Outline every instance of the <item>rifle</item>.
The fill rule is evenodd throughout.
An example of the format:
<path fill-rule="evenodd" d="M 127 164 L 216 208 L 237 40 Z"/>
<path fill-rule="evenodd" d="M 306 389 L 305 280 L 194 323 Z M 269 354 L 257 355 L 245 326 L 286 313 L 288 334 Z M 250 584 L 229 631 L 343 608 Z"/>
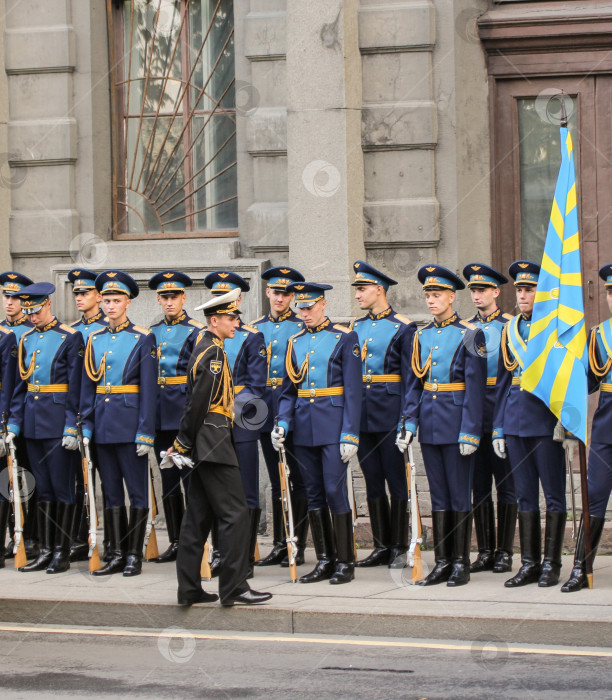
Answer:
<path fill-rule="evenodd" d="M 201 564 L 201 568 L 200 573 L 201 578 L 208 581 L 212 579 L 211 567 L 210 566 L 210 555 L 211 551 L 207 540 L 205 543 L 203 556 Z"/>
<path fill-rule="evenodd" d="M 281 493 L 281 500 L 285 533 L 290 574 L 290 578 L 293 583 L 297 583 L 297 566 L 296 562 L 297 548 L 297 540 L 294 529 L 294 523 L 291 499 L 289 489 L 289 484 L 290 470 L 286 458 L 285 447 L 281 445 L 279 451 L 279 470 Z M 274 425 L 278 424 L 277 418 Z"/>
<path fill-rule="evenodd" d="M 347 493 L 352 515 L 353 539 L 353 547 L 354 561 L 357 562 L 357 550 L 355 533 L 357 522 L 357 512 L 356 503 L 354 495 L 352 472 L 350 462 L 347 466 Z"/>
<path fill-rule="evenodd" d="M 575 539 L 576 535 L 576 506 L 575 489 L 573 467 L 571 455 L 571 448 L 567 447 L 565 451 L 566 462 L 569 473 L 570 480 L 571 498 L 572 526 L 572 539 Z"/>
<path fill-rule="evenodd" d="M 421 553 L 422 533 L 422 526 L 418 501 L 418 494 L 416 484 L 416 469 L 411 445 L 409 445 L 408 450 L 403 453 L 405 465 L 410 509 L 411 533 L 411 539 L 408 554 L 408 563 L 412 570 L 412 583 L 416 583 L 424 578 L 424 576 Z M 406 436 L 405 418 L 401 418 L 401 436 L 404 440 Z"/>
<path fill-rule="evenodd" d="M 77 416 L 76 428 L 83 474 L 84 490 L 84 506 L 88 521 L 89 543 L 89 550 L 88 554 L 89 562 L 89 571 L 92 572 L 99 570 L 101 565 L 97 543 L 97 513 L 95 503 L 95 497 L 93 483 L 93 467 L 90 453 L 89 444 L 84 441 L 82 426 L 82 417 L 80 413 Z"/>
<path fill-rule="evenodd" d="M 6 443 L 6 438 L 8 434 L 7 413 L 3 411 L 2 416 L 2 431 L 5 441 L 7 449 L 7 464 L 9 476 L 9 500 L 13 503 L 14 523 L 14 565 L 17 570 L 27 564 L 27 559 L 23 537 L 23 513 L 19 480 L 19 470 L 16 455 L 16 449 L 13 441 Z"/>
<path fill-rule="evenodd" d="M 149 466 L 149 480 L 148 487 L 149 493 L 148 497 L 149 503 L 149 509 L 145 535 L 145 541 L 146 545 L 145 550 L 145 560 L 149 561 L 159 556 L 159 553 L 154 523 L 157 516 L 157 509 L 151 471 Z"/>

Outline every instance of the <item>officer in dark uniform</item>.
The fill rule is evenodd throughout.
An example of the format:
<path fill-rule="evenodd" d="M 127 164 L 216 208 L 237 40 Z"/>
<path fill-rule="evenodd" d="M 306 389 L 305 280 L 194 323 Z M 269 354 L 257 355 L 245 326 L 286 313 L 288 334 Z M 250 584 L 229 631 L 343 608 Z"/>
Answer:
<path fill-rule="evenodd" d="M 19 294 L 22 307 L 35 326 L 21 336 L 18 351 L 18 377 L 11 405 L 7 441 L 23 433 L 30 463 L 38 490 L 39 533 L 41 538 L 40 555 L 20 571 L 37 571 L 46 569 L 48 573 L 60 573 L 70 568 L 69 560 L 76 505 L 76 487 L 75 459 L 65 450 L 75 450 L 77 446 L 76 422 L 79 404 L 84 347 L 81 333 L 67 325 L 62 324 L 52 314 L 49 296 L 56 290 L 53 284 L 44 282 L 23 287 Z"/>
<path fill-rule="evenodd" d="M 486 340 L 487 380 L 483 432 L 479 448 L 475 454 L 475 464 L 473 490 L 473 515 L 478 547 L 478 557 L 470 566 L 471 573 L 489 570 L 499 573 L 511 571 L 514 536 L 516 527 L 517 507 L 513 480 L 508 461 L 499 458 L 494 452 L 492 444 L 492 420 L 495 402 L 498 359 L 501 335 L 504 326 L 513 316 L 503 313 L 497 305 L 501 285 L 507 283 L 507 278 L 492 267 L 479 263 L 469 263 L 462 271 L 478 313 L 468 320 L 483 331 Z M 492 486 L 494 478 L 497 496 L 497 539 L 495 524 L 495 511 L 492 498 Z"/>
<path fill-rule="evenodd" d="M 352 327 L 358 334 L 361 352 L 363 386 L 360 437 L 358 457 L 366 481 L 367 499 L 375 550 L 367 557 L 356 564 L 359 568 L 388 564 L 391 568 L 404 568 L 408 544 L 407 477 L 404 461 L 395 446 L 397 426 L 402 415 L 402 399 L 406 396 L 411 370 L 412 347 L 416 324 L 393 310 L 387 300 L 387 290 L 397 282 L 360 259 L 353 264 L 356 276 L 352 286 L 356 288 L 355 296 L 362 310 L 366 310 L 368 314 L 353 322 Z M 386 486 L 391 496 L 391 508 L 386 493 Z"/>
<path fill-rule="evenodd" d="M 262 332 L 266 345 L 268 364 L 268 377 L 264 398 L 268 411 L 267 420 L 261 431 L 260 440 L 272 489 L 273 541 L 273 548 L 267 556 L 257 562 L 257 566 L 281 565 L 288 566 L 281 496 L 278 456 L 272 445 L 271 434 L 278 411 L 278 404 L 282 382 L 285 375 L 285 357 L 289 338 L 303 329 L 303 323 L 290 307 L 295 294 L 287 291 L 287 286 L 292 283 L 304 281 L 304 277 L 295 269 L 281 266 L 268 269 L 261 276 L 267 283 L 266 294 L 270 302 L 270 312 L 252 323 L 253 327 Z M 291 436 L 287 436 L 286 453 L 290 474 L 291 499 L 297 548 L 296 561 L 298 565 L 303 564 L 308 530 L 308 508 L 305 487 L 298 467 L 294 460 Z"/>
<path fill-rule="evenodd" d="M 160 452 L 173 443 L 177 433 L 186 398 L 187 366 L 199 332 L 205 327 L 202 323 L 191 318 L 184 310 L 186 291 L 193 283 L 189 276 L 179 271 L 165 270 L 154 275 L 148 282 L 149 289 L 157 291 L 157 299 L 164 312 L 164 318 L 150 327 L 155 337 L 158 357 L 158 383 L 155 452 L 161 462 Z M 184 501 L 181 489 L 181 476 L 186 494 L 188 489 L 188 472 L 174 467 L 161 470 L 164 510 L 170 544 L 167 550 L 153 561 L 160 563 L 174 561 L 177 553 L 180 529 L 184 511 Z"/>
<path fill-rule="evenodd" d="M 100 308 L 101 296 L 95 287 L 96 273 L 83 268 L 74 268 L 68 272 L 67 278 L 72 284 L 72 289 L 76 307 L 82 317 L 70 325 L 81 333 L 86 344 L 90 333 L 100 330 L 108 325 Z M 89 551 L 88 536 L 89 527 L 87 513 L 84 507 L 84 487 L 82 467 L 80 462 L 77 458 L 75 467 L 77 480 L 76 495 L 76 507 L 75 524 L 70 555 L 71 562 L 87 560 Z M 97 457 L 93 440 L 90 445 L 90 452 L 94 466 L 97 471 Z M 104 522 L 105 531 L 104 538 L 105 550 L 108 549 L 107 525 L 105 517 Z M 108 557 L 106 550 L 104 556 Z"/>
<path fill-rule="evenodd" d="M 406 450 L 418 425 L 421 449 L 431 493 L 433 532 L 436 565 L 421 585 L 432 585 L 446 581 L 448 586 L 460 586 L 468 583 L 470 578 L 471 500 L 474 453 L 480 444 L 485 403 L 486 377 L 485 339 L 481 330 L 469 322 L 460 320 L 452 308 L 457 290 L 464 289 L 464 283 L 452 272 L 438 265 L 428 265 L 418 270 L 418 279 L 422 283 L 428 308 L 435 319 L 415 334 L 412 360 L 413 378 L 407 396 L 407 434 L 405 440 L 398 431 L 397 444 L 401 451 Z"/>
<path fill-rule="evenodd" d="M 223 606 L 261 603 L 272 598 L 271 594 L 251 590 L 247 582 L 249 563 L 248 537 L 249 516 L 239 471 L 232 430 L 234 395 L 229 363 L 223 348 L 224 341 L 231 339 L 237 331 L 239 311 L 236 301 L 241 289 L 237 287 L 232 291 L 212 299 L 201 307 L 206 314 L 207 328 L 195 348 L 188 366 L 187 398 L 177 437 L 169 453 L 176 451 L 181 455 L 189 455 L 195 466 L 190 476 L 187 507 L 181 528 L 177 560 L 178 604 L 185 605 L 215 601 L 219 596 L 202 591 L 200 569 L 205 543 L 215 517 L 218 522 L 218 533 L 222 562 L 219 574 L 219 592 Z"/>
<path fill-rule="evenodd" d="M 267 353 L 263 335 L 256 329 L 240 322 L 234 337 L 226 339 L 225 350 L 232 375 L 236 399 L 233 433 L 250 517 L 250 538 L 249 542 L 250 560 L 249 578 L 253 575 L 257 534 L 261 512 L 259 504 L 259 457 L 258 444 L 259 434 L 268 415 L 262 400 L 266 388 L 267 372 Z M 221 269 L 207 275 L 204 281 L 205 286 L 212 290 L 213 294 L 222 294 L 237 288 L 244 292 L 249 291 L 250 285 L 238 274 Z M 213 554 L 213 564 L 210 569 L 216 568 L 219 558 Z M 213 529 L 213 545 L 216 554 L 217 551 Z M 240 304 L 241 295 L 236 303 Z"/>
<path fill-rule="evenodd" d="M 528 338 L 540 267 L 533 262 L 520 260 L 513 263 L 508 270 L 514 282 L 520 313 L 507 323 L 503 330 L 498 364 L 496 405 L 493 420 L 493 446 L 498 457 L 506 457 L 506 447 L 518 500 L 518 515 L 522 565 L 516 575 L 505 582 L 505 587 L 517 587 L 537 582 L 540 587 L 554 586 L 559 580 L 566 519 L 565 474 L 565 457 L 562 444 L 553 440 L 557 419 L 544 402 L 521 387 L 521 376 L 525 368 Z M 544 559 L 541 564 L 541 531 L 539 501 L 539 487 L 540 481 L 546 500 L 546 526 Z"/>
<path fill-rule="evenodd" d="M 300 578 L 300 582 L 307 583 L 328 579 L 333 584 L 349 583 L 354 577 L 353 523 L 347 490 L 347 468 L 350 459 L 356 455 L 359 443 L 359 426 L 361 410 L 361 352 L 357 334 L 342 326 L 333 324 L 325 314 L 325 292 L 333 287 L 327 284 L 293 283 L 286 290 L 296 293 L 296 302 L 306 327 L 289 340 L 286 357 L 286 373 L 279 402 L 279 422 L 272 434 L 273 445 L 278 448 L 292 430 L 295 456 L 306 486 L 311 531 L 318 561 L 314 570 Z"/>
<path fill-rule="evenodd" d="M 139 292 L 138 285 L 132 277 L 122 271 L 108 270 L 97 276 L 95 285 L 103 298 L 103 309 L 109 323 L 108 327 L 91 334 L 86 347 L 81 408 L 84 419 L 84 436 L 88 439 L 95 436 L 106 511 L 108 516 L 112 558 L 104 567 L 92 574 L 102 576 L 123 571 L 124 577 L 141 574 L 144 539 L 149 511 L 149 456 L 153 452 L 157 390 L 157 352 L 154 335 L 146 329 L 133 324 L 127 317 L 127 308 Z M 130 501 L 129 527 L 125 508 L 124 481 Z"/>
<path fill-rule="evenodd" d="M 589 391 L 600 390 L 598 406 L 592 421 L 591 440 L 588 463 L 588 497 L 590 513 L 590 530 L 591 544 L 594 557 L 601 538 L 605 521 L 605 513 L 612 489 L 612 436 L 610 431 L 612 411 L 612 319 L 609 318 L 591 329 L 589 340 Z M 585 549 L 583 523 L 582 518 L 577 536 L 574 563 L 570 577 L 561 588 L 561 592 L 574 592 L 588 586 L 585 563 Z M 599 275 L 605 284 L 608 307 L 612 315 L 612 264 L 607 264 L 600 269 Z"/>
<path fill-rule="evenodd" d="M 17 345 L 15 334 L 0 324 L 0 416 L 7 417 L 13 395 L 16 376 Z M 9 481 L 8 477 L 4 480 L 5 488 L 0 489 L 0 568 L 4 568 L 7 551 L 8 547 L 5 547 L 6 535 L 11 509 L 11 504 L 7 498 Z M 4 436 L 0 436 L 0 472 L 6 473 L 7 465 L 6 455 L 7 447 L 4 440 Z"/>
<path fill-rule="evenodd" d="M 32 327 L 32 323 L 28 320 L 28 316 L 24 314 L 17 293 L 25 286 L 33 284 L 32 280 L 23 274 L 12 271 L 8 271 L 0 274 L 0 285 L 2 289 L 3 306 L 6 317 L 0 324 L 15 334 L 17 347 L 23 334 Z M 37 525 L 38 524 L 37 494 L 35 485 L 27 500 L 23 502 L 23 535 L 27 558 L 36 558 L 39 553 Z M 30 473 L 23 436 L 18 436 L 15 442 L 18 464 Z M 6 558 L 13 558 L 13 547 L 10 541 L 6 551 Z M 12 538 L 13 521 L 11 517 L 9 524 Z M 7 399 L 10 403 L 11 396 Z"/>

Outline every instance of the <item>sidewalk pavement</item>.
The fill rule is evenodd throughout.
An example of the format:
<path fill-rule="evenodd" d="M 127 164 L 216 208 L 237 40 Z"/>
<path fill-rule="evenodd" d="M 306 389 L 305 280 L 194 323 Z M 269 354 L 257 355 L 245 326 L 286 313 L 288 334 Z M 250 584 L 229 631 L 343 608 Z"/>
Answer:
<path fill-rule="evenodd" d="M 347 585 L 331 586 L 327 581 L 308 585 L 290 583 L 288 570 L 277 567 L 256 568 L 251 587 L 275 594 L 270 603 L 261 606 L 224 608 L 217 603 L 186 608 L 176 605 L 176 574 L 174 564 L 144 563 L 142 575 L 130 579 L 117 575 L 97 579 L 89 574 L 86 561 L 74 564 L 66 574 L 22 573 L 12 569 L 12 559 L 0 573 L 0 623 L 77 625 L 194 630 L 234 630 L 256 632 L 449 639 L 498 643 L 562 644 L 599 647 L 612 645 L 612 557 L 602 556 L 595 559 L 594 589 L 571 594 L 560 593 L 560 585 L 549 589 L 531 585 L 517 589 L 504 589 L 507 574 L 477 573 L 468 585 L 455 589 L 441 585 L 425 587 L 411 585 L 411 569 L 390 570 L 386 567 L 356 570 L 356 580 Z M 299 567 L 298 574 L 309 572 L 314 564 L 314 550 L 307 549 L 305 566 Z M 433 565 L 433 552 L 422 552 L 425 572 Z M 561 582 L 569 575 L 573 559 L 565 556 Z M 217 580 L 203 582 L 204 590 L 217 592 Z M 166 548 L 165 531 L 157 533 L 160 551 Z M 266 554 L 271 542 L 260 537 L 260 553 Z M 519 556 L 515 555 L 514 571 L 518 570 Z M 365 558 L 368 552 L 360 549 L 359 558 Z"/>

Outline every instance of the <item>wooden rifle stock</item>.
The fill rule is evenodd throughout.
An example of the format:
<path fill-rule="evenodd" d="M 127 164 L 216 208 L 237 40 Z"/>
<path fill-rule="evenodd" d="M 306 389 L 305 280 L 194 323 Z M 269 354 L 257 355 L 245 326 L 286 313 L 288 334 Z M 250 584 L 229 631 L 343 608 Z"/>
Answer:
<path fill-rule="evenodd" d="M 407 450 L 403 452 L 406 474 L 408 494 L 410 509 L 411 540 L 408 553 L 408 563 L 412 568 L 412 574 L 411 579 L 413 584 L 423 580 L 424 576 L 421 552 L 422 532 L 422 526 L 416 484 L 416 469 L 411 445 L 409 445 Z M 406 437 L 405 417 L 401 418 L 401 437 L 404 441 Z"/>
<path fill-rule="evenodd" d="M 84 487 L 84 506 L 88 524 L 88 541 L 89 545 L 88 560 L 89 571 L 92 572 L 99 570 L 102 566 L 99 555 L 98 547 L 96 539 L 97 521 L 97 515 L 92 480 L 93 469 L 88 445 L 85 444 L 82 428 L 82 416 L 78 413 L 77 420 L 77 437 L 81 459 Z"/>
<path fill-rule="evenodd" d="M 21 496 L 19 478 L 19 472 L 14 442 L 6 443 L 6 438 L 8 434 L 7 417 L 6 411 L 2 415 L 2 430 L 7 451 L 7 465 L 9 477 L 10 499 L 13 505 L 14 523 L 14 536 L 15 540 L 14 547 L 14 566 L 17 570 L 27 564 L 27 559 L 23 537 L 23 510 L 21 500 Z"/>
<path fill-rule="evenodd" d="M 145 560 L 149 561 L 159 556 L 159 553 L 154 523 L 157 516 L 157 509 L 153 484 L 152 475 L 149 467 L 149 520 L 147 524 L 147 540 L 145 552 Z"/>
<path fill-rule="evenodd" d="M 205 542 L 203 557 L 201 564 L 201 569 L 200 574 L 202 579 L 211 580 L 212 576 L 210 564 L 210 549 L 208 541 Z"/>
<path fill-rule="evenodd" d="M 281 492 L 281 500 L 284 526 L 291 582 L 297 583 L 297 566 L 296 562 L 297 550 L 297 540 L 295 536 L 291 497 L 289 489 L 289 483 L 290 471 L 286 459 L 286 455 L 283 445 L 279 450 L 279 473 Z"/>

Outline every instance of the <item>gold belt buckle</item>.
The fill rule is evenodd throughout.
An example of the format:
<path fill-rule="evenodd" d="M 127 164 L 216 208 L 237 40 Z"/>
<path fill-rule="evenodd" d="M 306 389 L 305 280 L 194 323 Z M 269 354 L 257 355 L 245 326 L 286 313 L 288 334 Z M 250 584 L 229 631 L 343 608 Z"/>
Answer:
<path fill-rule="evenodd" d="M 36 393 L 40 393 L 40 386 L 35 384 L 34 386 L 33 384 L 33 392 Z"/>
<path fill-rule="evenodd" d="M 271 385 L 272 387 L 276 387 L 278 382 L 278 378 L 274 377 L 275 378 L 271 378 Z"/>
<path fill-rule="evenodd" d="M 310 388 L 309 393 L 311 397 L 316 397 L 316 389 L 314 388 Z"/>
<path fill-rule="evenodd" d="M 365 378 L 366 383 L 371 383 L 372 381 L 372 377 L 369 373 L 367 376 L 366 374 L 366 380 Z"/>
<path fill-rule="evenodd" d="M 164 376 L 160 376 L 159 378 L 160 382 L 159 380 L 160 385 L 165 385 L 166 383 L 166 377 Z"/>
<path fill-rule="evenodd" d="M 110 385 L 106 385 L 104 388 L 105 390 L 105 394 L 110 394 L 111 392 L 111 387 Z"/>
<path fill-rule="evenodd" d="M 439 383 L 436 382 L 432 383 L 432 391 L 434 391 L 434 392 L 438 390 L 438 384 Z"/>

